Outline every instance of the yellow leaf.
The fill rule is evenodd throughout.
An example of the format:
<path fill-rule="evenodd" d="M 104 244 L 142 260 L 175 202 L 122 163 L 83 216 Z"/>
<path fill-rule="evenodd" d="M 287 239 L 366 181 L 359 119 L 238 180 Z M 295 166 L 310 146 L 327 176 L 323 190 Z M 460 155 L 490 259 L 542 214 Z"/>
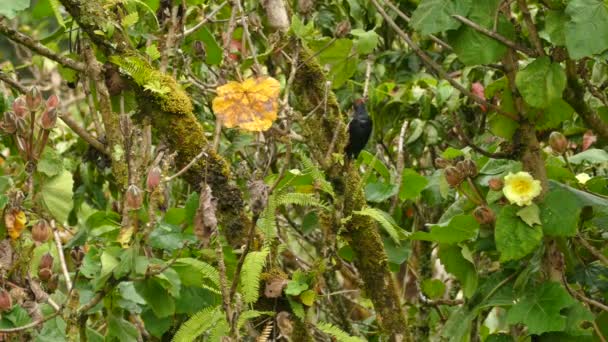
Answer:
<path fill-rule="evenodd" d="M 7 229 L 9 236 L 14 240 L 18 239 L 25 227 L 27 220 L 24 212 L 17 208 L 12 208 L 7 212 L 5 214 L 5 225 Z"/>
<path fill-rule="evenodd" d="M 132 237 L 134 232 L 134 228 L 135 227 L 131 226 L 126 228 L 122 228 L 118 236 L 116 241 L 120 243 L 122 248 L 128 248 Z"/>
<path fill-rule="evenodd" d="M 310 290 L 306 290 L 300 294 L 300 298 L 301 302 L 307 306 L 312 306 L 316 297 L 316 293 L 314 291 Z"/>
<path fill-rule="evenodd" d="M 256 78 L 249 78 L 241 83 L 233 81 L 217 88 L 217 96 L 213 101 L 212 106 L 216 115 L 227 128 L 236 127 L 250 131 L 264 131 L 270 128 L 272 124 L 277 118 L 278 106 L 278 98 L 280 90 L 280 84 L 276 79 L 269 77 L 260 77 Z"/>

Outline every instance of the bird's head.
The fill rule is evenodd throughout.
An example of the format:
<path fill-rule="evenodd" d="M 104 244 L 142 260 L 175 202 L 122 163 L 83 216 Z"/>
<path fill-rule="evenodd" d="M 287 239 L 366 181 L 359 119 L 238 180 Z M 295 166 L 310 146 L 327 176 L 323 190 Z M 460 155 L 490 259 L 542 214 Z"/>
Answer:
<path fill-rule="evenodd" d="M 354 105 L 353 103 L 354 111 L 354 117 L 359 118 L 366 118 L 369 116 L 366 107 L 366 102 L 364 98 L 359 98 L 354 100 Z"/>

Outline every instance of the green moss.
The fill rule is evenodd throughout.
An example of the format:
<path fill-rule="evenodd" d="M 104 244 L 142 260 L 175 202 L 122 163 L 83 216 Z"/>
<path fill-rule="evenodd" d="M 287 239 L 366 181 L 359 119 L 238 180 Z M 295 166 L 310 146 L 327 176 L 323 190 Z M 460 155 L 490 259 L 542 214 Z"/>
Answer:
<path fill-rule="evenodd" d="M 188 95 L 176 81 L 174 78 L 168 75 L 160 75 L 161 86 L 169 87 L 170 92 L 163 95 L 157 96 L 157 100 L 161 109 L 166 112 L 174 114 L 180 114 L 185 115 L 193 112 L 193 107 L 192 102 Z"/>

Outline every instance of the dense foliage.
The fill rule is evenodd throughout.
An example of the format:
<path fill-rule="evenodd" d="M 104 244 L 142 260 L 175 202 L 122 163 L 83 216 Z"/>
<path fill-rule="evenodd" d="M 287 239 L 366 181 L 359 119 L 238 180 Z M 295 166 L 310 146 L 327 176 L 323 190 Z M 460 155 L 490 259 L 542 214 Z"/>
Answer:
<path fill-rule="evenodd" d="M 608 333 L 608 2 L 600 0 L 262 0 L 30 0 L 0 2 L 0 114 L 0 206 L 3 212 L 0 247 L 0 334 L 9 341 L 287 341 L 607 341 Z M 374 127 L 366 147 L 357 155 L 368 134 L 367 111 Z"/>

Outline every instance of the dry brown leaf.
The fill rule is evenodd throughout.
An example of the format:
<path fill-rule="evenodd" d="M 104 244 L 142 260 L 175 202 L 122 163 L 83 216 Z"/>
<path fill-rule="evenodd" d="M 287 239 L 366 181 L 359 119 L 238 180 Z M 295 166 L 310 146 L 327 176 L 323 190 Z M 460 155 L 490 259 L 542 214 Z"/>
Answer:
<path fill-rule="evenodd" d="M 25 227 L 25 223 L 28 222 L 24 212 L 17 207 L 13 207 L 8 210 L 5 214 L 4 221 L 5 219 L 5 225 L 7 229 L 9 236 L 14 240 L 18 239 Z"/>
<path fill-rule="evenodd" d="M 255 131 L 259 132 L 268 130 L 277 117 L 278 107 L 278 98 L 280 90 L 280 85 L 278 81 L 271 77 L 260 77 L 256 78 L 249 78 L 242 82 L 237 82 L 231 81 L 224 85 L 217 88 L 217 95 L 212 104 L 213 110 L 223 125 L 230 128 L 235 127 L 250 131 Z"/>

